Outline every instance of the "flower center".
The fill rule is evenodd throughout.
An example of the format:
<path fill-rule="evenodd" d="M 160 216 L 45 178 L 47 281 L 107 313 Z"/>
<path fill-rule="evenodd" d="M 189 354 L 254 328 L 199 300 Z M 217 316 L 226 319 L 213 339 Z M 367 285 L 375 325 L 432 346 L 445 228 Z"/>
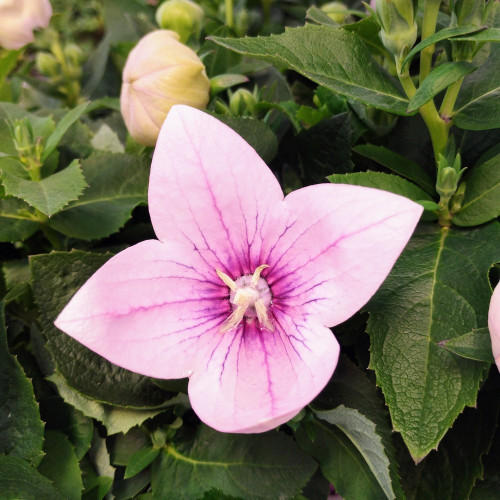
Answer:
<path fill-rule="evenodd" d="M 268 309 L 272 302 L 272 297 L 270 289 L 266 281 L 260 275 L 263 269 L 267 268 L 268 264 L 257 267 L 253 275 L 243 275 L 234 281 L 224 273 L 216 269 L 217 274 L 230 289 L 230 296 L 229 300 L 233 308 L 231 315 L 223 322 L 220 328 L 221 333 L 226 332 L 239 325 L 243 318 L 251 319 L 256 318 L 259 322 L 261 327 L 273 331 L 274 326 L 268 315 Z"/>

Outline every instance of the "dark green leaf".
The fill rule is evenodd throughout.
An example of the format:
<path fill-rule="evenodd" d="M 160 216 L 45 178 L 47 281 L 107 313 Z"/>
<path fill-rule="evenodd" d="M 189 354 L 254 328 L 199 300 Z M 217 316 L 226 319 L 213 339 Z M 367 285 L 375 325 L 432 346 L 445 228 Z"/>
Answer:
<path fill-rule="evenodd" d="M 436 95 L 447 87 L 461 78 L 477 69 L 473 64 L 461 61 L 462 62 L 447 62 L 435 67 L 424 80 L 411 100 L 408 107 L 408 113 L 415 111 L 428 102 Z"/>
<path fill-rule="evenodd" d="M 9 500 L 19 499 L 26 500 L 61 500 L 64 498 L 54 488 L 49 480 L 43 476 L 35 469 L 30 466 L 23 460 L 16 457 L 0 455 L 0 494 L 2 499 Z"/>
<path fill-rule="evenodd" d="M 426 38 L 421 42 L 415 46 L 413 48 L 408 54 L 404 60 L 402 66 L 403 67 L 410 61 L 411 61 L 416 54 L 425 48 L 438 42 L 458 36 L 476 32 L 484 29 L 484 27 L 470 26 L 458 26 L 456 27 L 451 27 L 443 29 Z"/>
<path fill-rule="evenodd" d="M 466 231 L 424 226 L 416 233 L 395 265 L 390 275 L 366 308 L 371 312 L 367 330 L 371 337 L 371 367 L 375 370 L 378 385 L 382 388 L 391 413 L 394 428 L 400 432 L 414 459 L 420 460 L 435 448 L 464 406 L 474 406 L 480 382 L 488 365 L 460 357 L 441 346 L 440 341 L 453 339 L 471 331 L 486 326 L 491 289 L 487 277 L 491 264 L 500 260 L 500 224 L 493 223 L 477 229 Z"/>
<path fill-rule="evenodd" d="M 19 199 L 13 198 L 8 199 L 0 199 L 0 242 L 6 242 L 23 241 L 35 233 L 39 227 L 39 224 L 28 216 L 29 206 Z"/>
<path fill-rule="evenodd" d="M 301 448 L 318 461 L 323 474 L 333 485 L 341 497 L 347 500 L 385 500 L 387 497 L 363 457 L 355 446 L 341 430 L 335 427 L 319 421 L 307 423 L 310 429 L 310 433 L 314 434 L 313 442 L 303 426 L 296 432 L 295 436 Z"/>
<path fill-rule="evenodd" d="M 39 472 L 52 481 L 55 487 L 63 496 L 69 500 L 80 500 L 83 487 L 82 479 L 78 461 L 74 448 L 66 436 L 61 431 L 47 431 L 45 435 L 44 449 L 45 455 L 38 468 Z"/>
<path fill-rule="evenodd" d="M 356 146 L 353 150 L 357 153 L 371 159 L 398 174 L 411 180 L 417 184 L 428 193 L 432 195 L 435 193 L 434 183 L 428 174 L 415 162 L 399 154 L 384 147 L 367 144 Z"/>
<path fill-rule="evenodd" d="M 293 69 L 317 83 L 342 94 L 383 110 L 398 114 L 405 115 L 408 101 L 398 84 L 385 73 L 374 61 L 363 42 L 355 34 L 342 30 L 336 30 L 323 26 L 307 25 L 300 28 L 287 28 L 283 34 L 266 37 L 235 39 L 213 37 L 214 42 L 248 56 L 266 60 L 282 68 Z"/>
<path fill-rule="evenodd" d="M 152 487 L 155 498 L 175 498 L 179 500 L 198 498 L 213 489 L 220 490 L 223 494 L 248 500 L 270 498 L 287 498 L 300 491 L 315 471 L 316 465 L 313 460 L 300 450 L 291 438 L 275 431 L 256 435 L 223 434 L 201 425 L 194 438 L 184 440 L 176 435 L 173 442 L 167 445 L 153 465 L 152 474 Z"/>
<path fill-rule="evenodd" d="M 139 428 L 134 428 L 124 434 L 122 433 L 114 435 L 112 439 L 108 440 L 108 447 L 110 451 L 110 459 L 112 464 L 116 466 L 126 466 L 133 455 L 143 447 L 147 447 L 151 445 L 151 439 L 147 433 Z"/>
<path fill-rule="evenodd" d="M 131 478 L 143 470 L 153 462 L 156 458 L 160 452 L 160 448 L 145 447 L 135 453 L 130 459 L 127 465 L 124 475 L 125 479 Z"/>
<path fill-rule="evenodd" d="M 237 64 L 241 62 L 242 57 L 238 54 L 219 46 L 211 40 L 206 40 L 200 49 L 199 53 L 205 66 L 208 77 L 211 78 L 218 75 L 222 75 L 229 72 L 233 73 L 240 72 L 233 69 Z M 228 37 L 233 36 L 232 30 L 226 26 L 222 26 L 212 34 L 221 37 Z"/>
<path fill-rule="evenodd" d="M 453 339 L 440 341 L 440 344 L 447 349 L 463 357 L 479 361 L 484 361 L 494 363 L 492 351 L 490 334 L 488 328 L 479 328 Z"/>
<path fill-rule="evenodd" d="M 465 178 L 466 186 L 465 196 L 462 205 L 461 209 L 457 214 L 453 216 L 453 223 L 459 226 L 475 226 L 492 220 L 500 215 L 500 153 L 480 166 L 474 167 L 470 174 Z"/>
<path fill-rule="evenodd" d="M 119 230 L 130 217 L 134 207 L 141 203 L 145 203 L 147 198 L 147 190 L 149 175 L 149 166 L 141 157 L 124 154 L 99 153 L 91 156 L 82 162 L 82 170 L 89 186 L 78 200 L 70 204 L 62 211 L 50 219 L 49 226 L 69 236 L 88 240 L 105 237 Z"/>
<path fill-rule="evenodd" d="M 161 406 L 170 397 L 148 378 L 120 368 L 94 353 L 56 328 L 52 323 L 71 297 L 90 276 L 95 271 L 110 258 L 110 254 L 95 254 L 78 251 L 68 253 L 59 252 L 31 257 L 30 261 L 32 274 L 34 295 L 41 312 L 40 320 L 44 334 L 48 339 L 47 346 L 59 370 L 73 388 L 87 396 L 99 401 L 127 407 L 148 408 Z"/>
<path fill-rule="evenodd" d="M 79 161 L 75 159 L 70 165 L 63 170 L 40 181 L 34 181 L 25 179 L 2 170 L 2 181 L 6 194 L 14 196 L 23 200 L 49 217 L 53 215 L 59 211 L 71 201 L 77 199 L 87 185 L 81 171 Z"/>
<path fill-rule="evenodd" d="M 46 142 L 42 157 L 42 161 L 45 161 L 56 148 L 63 136 L 75 121 L 76 122 L 85 111 L 89 103 L 84 103 L 67 112 L 61 120 L 57 124 L 55 129 Z"/>
<path fill-rule="evenodd" d="M 493 45 L 489 57 L 479 69 L 473 74 L 465 78 L 454 109 L 453 124 L 460 128 L 468 130 L 483 130 L 496 128 L 500 127 L 500 72 L 491 70 L 500 66 L 500 46 Z"/>
<path fill-rule="evenodd" d="M 379 25 L 372 15 L 353 23 L 342 25 L 342 29 L 356 34 L 370 49 L 373 53 L 387 57 L 389 54 L 385 48 L 379 36 L 380 29 Z"/>
<path fill-rule="evenodd" d="M 23 459 L 37 465 L 43 457 L 42 449 L 44 425 L 40 418 L 38 406 L 35 400 L 32 384 L 25 374 L 17 359 L 9 353 L 4 318 L 4 303 L 0 300 L 0 432 L 0 453 Z"/>

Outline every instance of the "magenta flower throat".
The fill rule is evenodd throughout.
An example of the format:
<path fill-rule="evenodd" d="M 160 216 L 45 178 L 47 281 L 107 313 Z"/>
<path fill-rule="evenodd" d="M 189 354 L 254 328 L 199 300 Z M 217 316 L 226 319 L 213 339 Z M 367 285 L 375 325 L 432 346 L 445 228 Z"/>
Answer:
<path fill-rule="evenodd" d="M 329 381 L 338 361 L 339 345 L 330 329 L 353 315 L 378 289 L 406 244 L 423 209 L 409 200 L 383 191 L 347 185 L 322 184 L 300 189 L 284 197 L 278 182 L 254 150 L 232 130 L 204 112 L 184 106 L 174 106 L 162 127 L 152 163 L 149 192 L 149 209 L 157 240 L 145 241 L 120 252 L 95 273 L 75 295 L 55 322 L 57 327 L 117 365 L 145 375 L 160 378 L 190 378 L 188 392 L 193 409 L 204 422 L 218 430 L 228 432 L 263 432 L 289 420 L 314 398 Z"/>

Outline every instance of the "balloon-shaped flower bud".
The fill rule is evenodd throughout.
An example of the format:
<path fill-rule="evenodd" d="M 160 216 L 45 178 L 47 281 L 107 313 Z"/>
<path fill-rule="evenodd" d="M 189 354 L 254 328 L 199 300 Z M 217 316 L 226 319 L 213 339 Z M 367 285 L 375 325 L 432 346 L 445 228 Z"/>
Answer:
<path fill-rule="evenodd" d="M 193 34 L 197 39 L 200 36 L 204 19 L 204 13 L 202 8 L 195 3 L 189 0 L 167 0 L 160 5 L 156 12 L 156 21 L 161 28 L 175 31 L 180 37 L 180 41 L 185 44 Z"/>
<path fill-rule="evenodd" d="M 123 82 L 121 92 L 121 112 L 128 130 L 132 137 L 141 144 L 151 146 L 155 145 L 160 129 L 171 107 L 176 104 L 183 104 L 200 109 L 205 108 L 209 99 L 210 84 L 203 64 L 195 53 L 188 47 L 180 42 L 177 33 L 167 30 L 159 30 L 150 33 L 141 39 L 135 48 L 130 52 L 123 71 Z"/>
<path fill-rule="evenodd" d="M 447 159 L 441 154 L 438 163 L 438 169 L 436 186 L 436 190 L 441 197 L 441 201 L 446 200 L 447 203 L 457 190 L 458 183 L 465 169 L 461 169 L 461 160 L 460 155 L 457 155 L 452 165 L 449 164 Z"/>
<path fill-rule="evenodd" d="M 493 355 L 498 368 L 500 371 L 500 285 L 497 285 L 493 293 L 490 304 L 488 318 L 488 325 L 491 339 Z"/>
<path fill-rule="evenodd" d="M 399 58 L 403 50 L 408 50 L 415 44 L 418 28 L 415 19 L 415 4 L 414 0 L 376 0 L 375 5 L 375 10 L 381 29 L 379 35 L 386 49 Z"/>
<path fill-rule="evenodd" d="M 10 50 L 15 50 L 20 48 L 29 43 L 34 41 L 34 37 L 33 30 L 37 28 L 44 28 L 48 26 L 52 13 L 52 9 L 49 0 L 0 0 L 0 18 L 2 26 L 0 30 L 0 46 Z"/>
<path fill-rule="evenodd" d="M 345 19 L 348 14 L 348 9 L 342 2 L 334 1 L 323 5 L 320 9 L 324 12 L 334 21 L 340 24 L 344 23 Z"/>
<path fill-rule="evenodd" d="M 232 114 L 236 116 L 246 116 L 254 114 L 257 101 L 256 97 L 253 93 L 246 89 L 240 87 L 235 93 L 230 95 L 229 103 L 229 107 Z"/>

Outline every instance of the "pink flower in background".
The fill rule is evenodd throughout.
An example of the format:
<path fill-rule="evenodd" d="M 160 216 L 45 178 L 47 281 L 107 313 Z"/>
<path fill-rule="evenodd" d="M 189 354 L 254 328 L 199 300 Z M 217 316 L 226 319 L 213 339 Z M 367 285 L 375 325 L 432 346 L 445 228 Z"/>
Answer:
<path fill-rule="evenodd" d="M 0 19 L 2 25 L 0 31 L 0 46 L 10 50 L 19 49 L 29 43 L 34 41 L 33 29 L 47 27 L 50 21 L 52 14 L 52 8 L 49 0 L 0 0 Z"/>
<path fill-rule="evenodd" d="M 495 361 L 499 370 L 500 370 L 500 285 L 497 285 L 493 293 L 490 304 L 488 318 L 488 325 L 490 333 L 492 346 L 492 350 Z"/>
<path fill-rule="evenodd" d="M 75 295 L 55 322 L 57 327 L 117 365 L 145 375 L 160 378 L 190 377 L 189 396 L 193 409 L 204 422 L 222 432 L 263 432 L 289 420 L 316 396 L 330 379 L 339 356 L 339 345 L 329 328 L 346 320 L 368 301 L 388 274 L 417 224 L 422 208 L 408 199 L 378 190 L 346 185 L 321 184 L 300 189 L 284 197 L 278 182 L 254 150 L 231 129 L 201 111 L 184 106 L 173 106 L 161 130 L 152 163 L 149 192 L 149 206 L 152 223 L 159 240 L 144 241 L 118 254 L 97 271 Z"/>

